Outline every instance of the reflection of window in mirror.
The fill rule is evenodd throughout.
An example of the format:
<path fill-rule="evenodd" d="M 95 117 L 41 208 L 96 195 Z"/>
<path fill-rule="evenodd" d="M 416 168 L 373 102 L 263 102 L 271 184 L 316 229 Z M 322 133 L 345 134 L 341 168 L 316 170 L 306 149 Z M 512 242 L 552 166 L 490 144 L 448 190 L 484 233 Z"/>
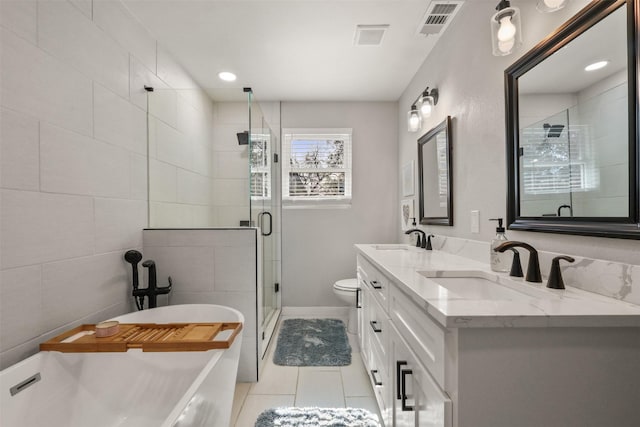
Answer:
<path fill-rule="evenodd" d="M 520 217 L 566 216 L 585 217 L 626 217 L 629 211 L 628 104 L 626 29 L 626 9 L 621 7 L 524 74 L 518 79 L 519 101 L 519 171 Z"/>
<path fill-rule="evenodd" d="M 453 225 L 451 183 L 452 176 L 451 169 L 451 137 L 450 133 L 451 125 L 451 118 L 447 117 L 444 121 L 421 137 L 418 142 L 419 179 L 420 191 L 419 215 L 421 224 Z"/>

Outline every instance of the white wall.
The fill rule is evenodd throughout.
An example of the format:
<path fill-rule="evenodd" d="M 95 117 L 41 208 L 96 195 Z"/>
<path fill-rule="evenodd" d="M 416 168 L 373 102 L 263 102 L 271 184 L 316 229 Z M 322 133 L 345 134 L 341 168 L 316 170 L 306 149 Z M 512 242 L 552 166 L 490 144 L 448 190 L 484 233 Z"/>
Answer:
<path fill-rule="evenodd" d="M 282 102 L 281 121 L 283 128 L 353 128 L 353 199 L 350 209 L 283 209 L 282 256 L 283 306 L 337 306 L 343 304 L 333 295 L 332 286 L 336 280 L 355 277 L 355 243 L 382 243 L 395 241 L 400 222 L 399 217 L 400 205 L 397 201 L 398 170 L 397 165 L 397 140 L 398 128 L 395 113 L 398 107 L 395 102 Z"/>
<path fill-rule="evenodd" d="M 0 5 L 1 105 L 1 127 L 0 348 L 0 369 L 37 351 L 39 342 L 80 323 L 93 323 L 131 310 L 129 268 L 122 258 L 125 249 L 142 247 L 142 231 L 147 222 L 146 94 L 144 84 L 160 89 L 196 87 L 193 82 L 142 27 L 115 1 L 2 1 Z"/>
<path fill-rule="evenodd" d="M 423 128 L 425 132 L 443 120 L 447 114 L 453 117 L 454 227 L 434 226 L 424 228 L 439 236 L 451 236 L 487 242 L 492 238 L 495 232 L 495 225 L 486 219 L 506 216 L 506 171 L 505 148 L 504 71 L 507 67 L 586 4 L 586 0 L 573 1 L 563 10 L 553 14 L 540 14 L 535 9 L 535 1 L 514 1 L 512 5 L 521 7 L 524 45 L 509 57 L 492 57 L 489 18 L 494 12 L 495 2 L 479 1 L 467 1 L 418 72 L 400 99 L 398 111 L 400 151 L 398 166 L 416 158 L 416 142 L 421 134 L 406 132 L 406 115 L 414 98 L 428 85 L 439 89 L 440 98 L 433 115 Z M 509 239 L 527 241 L 540 250 L 578 255 L 632 264 L 639 264 L 640 241 L 539 233 L 507 231 Z M 480 234 L 470 233 L 470 210 L 480 210 Z M 549 264 L 542 265 L 544 275 L 548 273 Z M 397 238 L 405 239 L 397 226 Z"/>

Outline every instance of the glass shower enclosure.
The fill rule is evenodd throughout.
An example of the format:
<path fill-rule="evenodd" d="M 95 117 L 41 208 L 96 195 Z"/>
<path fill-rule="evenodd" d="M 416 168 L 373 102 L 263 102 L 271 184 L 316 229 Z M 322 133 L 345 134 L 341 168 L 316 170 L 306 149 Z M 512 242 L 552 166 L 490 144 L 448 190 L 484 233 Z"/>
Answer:
<path fill-rule="evenodd" d="M 253 226 L 257 231 L 256 265 L 256 285 L 257 347 L 262 358 L 273 333 L 281 309 L 280 286 L 281 281 L 280 228 L 281 210 L 279 150 L 279 103 L 267 103 L 265 108 L 257 101 L 250 88 L 218 89 L 171 89 L 155 88 L 147 92 L 147 124 L 148 228 L 181 229 L 238 229 Z"/>

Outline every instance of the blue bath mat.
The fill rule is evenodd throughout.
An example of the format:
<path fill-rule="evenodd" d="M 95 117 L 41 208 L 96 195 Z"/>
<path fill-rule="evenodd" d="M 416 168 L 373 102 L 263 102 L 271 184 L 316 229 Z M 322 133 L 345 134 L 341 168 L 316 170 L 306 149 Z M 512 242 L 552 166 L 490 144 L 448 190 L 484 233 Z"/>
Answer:
<path fill-rule="evenodd" d="M 358 408 L 320 408 L 310 407 L 306 408 L 288 407 L 270 409 L 266 410 L 260 414 L 255 423 L 255 427 L 273 427 L 277 426 L 288 427 L 316 427 L 320 426 L 333 427 L 380 427 L 377 416 L 366 410 Z"/>
<path fill-rule="evenodd" d="M 276 365 L 287 366 L 345 366 L 351 364 L 351 351 L 344 323 L 337 319 L 287 319 L 282 323 L 273 360 Z"/>

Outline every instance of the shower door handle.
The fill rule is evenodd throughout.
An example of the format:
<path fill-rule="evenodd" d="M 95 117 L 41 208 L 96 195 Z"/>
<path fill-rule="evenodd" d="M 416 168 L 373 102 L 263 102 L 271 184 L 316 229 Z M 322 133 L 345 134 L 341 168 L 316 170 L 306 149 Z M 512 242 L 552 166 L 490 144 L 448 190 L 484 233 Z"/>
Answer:
<path fill-rule="evenodd" d="M 261 212 L 258 216 L 261 227 L 261 232 L 262 236 L 270 236 L 272 233 L 272 214 L 267 211 L 263 211 L 265 212 Z M 263 219 L 265 215 L 268 215 L 269 219 L 269 232 L 267 233 L 264 232 L 265 227 L 264 229 Z"/>

